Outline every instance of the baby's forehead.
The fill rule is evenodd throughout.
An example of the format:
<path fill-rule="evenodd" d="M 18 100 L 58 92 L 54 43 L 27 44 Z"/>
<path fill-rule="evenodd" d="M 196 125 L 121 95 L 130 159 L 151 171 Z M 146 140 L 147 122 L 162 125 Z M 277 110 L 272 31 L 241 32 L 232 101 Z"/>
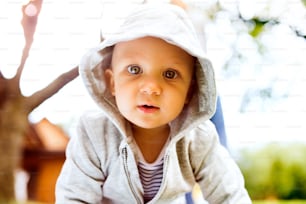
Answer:
<path fill-rule="evenodd" d="M 119 42 L 118 43 L 114 45 L 114 48 L 113 53 L 122 57 L 123 56 L 127 55 L 129 56 L 133 55 L 146 56 L 164 57 L 175 58 L 178 60 L 176 61 L 185 60 L 194 57 L 182 48 L 178 46 L 168 42 L 165 40 L 161 38 L 149 36 L 145 36 L 145 37 L 136 38 L 131 40 Z"/>
<path fill-rule="evenodd" d="M 187 55 L 192 56 L 189 52 L 182 47 L 178 45 L 172 43 L 162 38 L 153 36 L 142 36 L 144 37 L 139 37 L 137 38 L 124 41 L 118 42 L 113 46 L 115 51 L 118 49 L 130 49 L 130 51 L 135 51 L 135 49 L 141 49 L 149 51 L 146 49 L 148 46 L 154 50 L 154 49 L 161 50 L 157 52 L 167 51 L 169 53 L 175 53 Z"/>

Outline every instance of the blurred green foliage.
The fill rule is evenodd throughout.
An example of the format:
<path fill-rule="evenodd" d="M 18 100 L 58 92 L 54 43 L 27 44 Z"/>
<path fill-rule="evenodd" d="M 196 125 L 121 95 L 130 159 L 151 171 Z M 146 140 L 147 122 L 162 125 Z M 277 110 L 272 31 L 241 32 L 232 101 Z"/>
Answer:
<path fill-rule="evenodd" d="M 246 187 L 252 199 L 264 199 L 268 198 L 285 199 L 306 199 L 306 144 L 279 144 L 275 143 L 266 145 L 263 147 L 250 150 L 242 149 L 238 163 L 245 178 Z"/>
<path fill-rule="evenodd" d="M 253 204 L 306 204 L 306 200 L 292 200 L 288 201 L 280 200 L 267 200 L 263 201 L 253 201 Z"/>

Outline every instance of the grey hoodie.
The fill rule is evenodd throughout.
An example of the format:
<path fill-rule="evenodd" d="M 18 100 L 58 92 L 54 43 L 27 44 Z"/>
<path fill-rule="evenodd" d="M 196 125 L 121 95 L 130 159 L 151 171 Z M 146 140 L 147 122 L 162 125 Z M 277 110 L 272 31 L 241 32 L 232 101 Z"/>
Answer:
<path fill-rule="evenodd" d="M 238 167 L 228 153 L 219 143 L 217 134 L 213 124 L 209 120 L 215 110 L 216 92 L 213 69 L 210 62 L 205 56 L 191 22 L 183 10 L 177 6 L 165 4 L 161 6 L 157 4 L 144 4 L 131 13 L 117 32 L 112 34 L 98 46 L 90 50 L 82 59 L 80 65 L 80 74 L 90 94 L 101 108 L 101 112 L 86 114 L 81 117 L 78 129 L 78 135 L 70 140 L 66 154 L 67 158 L 57 182 L 56 191 L 56 203 L 60 204 L 73 203 L 143 203 L 143 190 L 137 168 L 137 162 L 136 151 L 131 144 L 132 132 L 129 124 L 120 114 L 116 106 L 114 98 L 110 92 L 105 81 L 104 72 L 110 65 L 112 50 L 112 46 L 119 42 L 127 41 L 146 36 L 151 36 L 160 38 L 183 49 L 193 56 L 197 58 L 196 69 L 196 75 L 197 87 L 194 89 L 192 99 L 177 118 L 170 123 L 170 134 L 171 140 L 165 151 L 163 178 L 159 191 L 150 203 L 185 203 L 185 193 L 190 192 L 196 181 L 200 186 L 204 196 L 209 203 L 216 204 L 220 203 L 245 204 L 252 203 L 244 186 L 244 180 Z"/>

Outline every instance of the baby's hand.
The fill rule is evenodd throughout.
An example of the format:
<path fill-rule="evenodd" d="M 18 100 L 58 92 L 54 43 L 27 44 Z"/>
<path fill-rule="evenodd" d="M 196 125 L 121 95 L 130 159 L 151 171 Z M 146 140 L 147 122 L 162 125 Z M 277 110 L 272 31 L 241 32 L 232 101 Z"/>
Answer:
<path fill-rule="evenodd" d="M 186 10 L 187 6 L 182 0 L 171 0 L 170 3 L 178 6 L 184 9 L 185 10 Z"/>
<path fill-rule="evenodd" d="M 196 183 L 193 187 L 191 193 L 186 194 L 186 204 L 210 204 L 205 200 L 200 187 L 199 184 Z"/>
<path fill-rule="evenodd" d="M 192 191 L 192 199 L 194 204 L 207 204 L 209 203 L 205 200 L 199 185 L 197 184 L 195 184 Z"/>

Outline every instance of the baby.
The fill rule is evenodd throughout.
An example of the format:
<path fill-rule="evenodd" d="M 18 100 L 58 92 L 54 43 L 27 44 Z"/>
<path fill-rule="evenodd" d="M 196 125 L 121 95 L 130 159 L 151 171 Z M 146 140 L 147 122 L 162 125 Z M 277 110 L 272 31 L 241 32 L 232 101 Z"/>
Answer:
<path fill-rule="evenodd" d="M 217 133 L 214 126 L 209 119 L 214 114 L 216 103 L 216 90 L 213 69 L 210 62 L 205 56 L 193 26 L 184 10 L 177 6 L 169 4 L 148 4 L 141 5 L 131 13 L 117 32 L 110 35 L 98 46 L 87 53 L 80 62 L 80 74 L 90 94 L 101 108 L 101 112 L 85 114 L 80 120 L 77 136 L 71 139 L 67 148 L 67 158 L 57 182 L 55 203 L 185 203 L 185 194 L 191 191 L 194 185 L 198 185 L 203 193 L 203 199 L 210 203 L 216 204 L 220 203 L 247 204 L 251 201 L 244 187 L 243 177 L 238 167 L 226 150 L 219 142 Z"/>

